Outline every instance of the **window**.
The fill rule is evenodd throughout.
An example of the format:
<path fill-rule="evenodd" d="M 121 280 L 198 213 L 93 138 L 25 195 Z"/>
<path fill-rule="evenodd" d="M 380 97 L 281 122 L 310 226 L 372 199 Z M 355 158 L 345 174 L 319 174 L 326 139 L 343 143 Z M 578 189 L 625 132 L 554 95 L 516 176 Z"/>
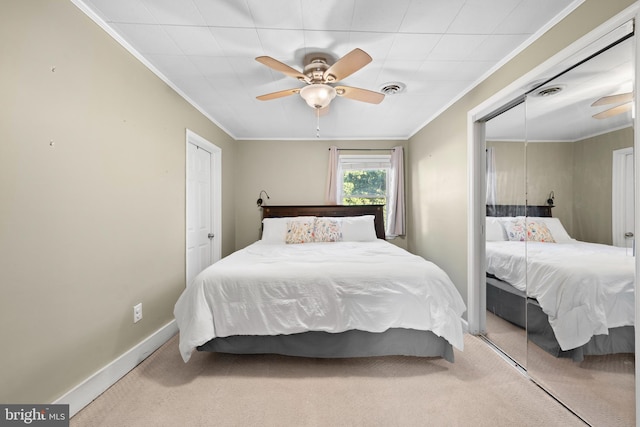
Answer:
<path fill-rule="evenodd" d="M 340 204 L 347 205 L 384 205 L 385 225 L 386 223 L 387 203 L 391 164 L 391 155 L 340 155 L 338 165 L 338 200 Z"/>
<path fill-rule="evenodd" d="M 382 204 L 384 208 L 384 218 L 386 238 L 390 239 L 405 235 L 404 158 L 404 151 L 402 146 L 397 146 L 391 149 L 391 154 L 381 155 L 339 155 L 336 145 L 329 148 L 329 162 L 325 200 L 327 204 L 360 205 Z"/>

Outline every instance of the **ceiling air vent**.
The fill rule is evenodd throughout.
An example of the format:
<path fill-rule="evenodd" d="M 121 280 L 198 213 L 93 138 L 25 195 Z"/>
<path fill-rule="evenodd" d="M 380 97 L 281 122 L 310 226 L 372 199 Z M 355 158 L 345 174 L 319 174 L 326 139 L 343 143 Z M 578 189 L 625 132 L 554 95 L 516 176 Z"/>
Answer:
<path fill-rule="evenodd" d="M 400 93 L 404 91 L 406 87 L 406 85 L 402 83 L 398 82 L 389 82 L 391 83 L 386 83 L 381 86 L 379 90 L 382 93 L 386 95 L 395 95 Z"/>
<path fill-rule="evenodd" d="M 555 85 L 553 86 L 549 86 L 539 89 L 534 92 L 534 96 L 541 97 L 546 97 L 555 95 L 564 90 L 564 86 L 562 85 Z"/>

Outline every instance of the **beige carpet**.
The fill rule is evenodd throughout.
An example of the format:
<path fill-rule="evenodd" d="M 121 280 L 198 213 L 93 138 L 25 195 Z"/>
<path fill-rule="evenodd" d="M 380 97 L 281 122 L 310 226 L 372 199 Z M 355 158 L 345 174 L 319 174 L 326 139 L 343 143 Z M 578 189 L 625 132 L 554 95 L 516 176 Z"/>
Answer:
<path fill-rule="evenodd" d="M 601 356 L 588 356 L 581 362 L 574 362 L 569 359 L 555 358 L 536 346 L 531 344 L 528 351 L 527 369 L 532 378 L 549 390 L 593 426 L 622 427 L 635 426 L 635 363 L 633 354 L 620 354 Z"/>
<path fill-rule="evenodd" d="M 581 421 L 510 366 L 480 338 L 466 335 L 464 352 L 456 351 L 454 365 L 438 358 L 388 357 L 345 359 L 317 359 L 264 355 L 243 356 L 207 353 L 196 353 L 188 364 L 183 363 L 177 349 L 176 336 L 92 403 L 71 419 L 70 426 L 188 426 L 515 426 L 585 426 Z"/>
<path fill-rule="evenodd" d="M 547 353 L 534 344 L 526 343 L 526 333 L 523 329 L 487 312 L 487 337 L 499 347 L 511 355 L 526 368 L 530 376 L 587 421 L 594 426 L 621 427 L 635 426 L 635 360 L 633 354 L 621 354 L 602 356 L 587 356 L 583 362 L 575 362 L 567 358 L 557 358 Z"/>
<path fill-rule="evenodd" d="M 486 336 L 499 348 L 511 357 L 522 366 L 526 368 L 527 354 L 527 337 L 525 329 L 519 327 L 487 311 L 486 318 L 486 327 L 487 331 Z"/>

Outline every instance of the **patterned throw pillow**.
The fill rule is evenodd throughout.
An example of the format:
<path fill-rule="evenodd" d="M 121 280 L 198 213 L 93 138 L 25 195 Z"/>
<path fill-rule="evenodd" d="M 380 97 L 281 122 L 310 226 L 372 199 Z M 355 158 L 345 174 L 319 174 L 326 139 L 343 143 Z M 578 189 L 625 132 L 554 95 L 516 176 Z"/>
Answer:
<path fill-rule="evenodd" d="M 308 221 L 291 221 L 287 222 L 287 231 L 285 241 L 288 244 L 309 243 L 314 241 L 314 220 L 310 220 Z"/>
<path fill-rule="evenodd" d="M 530 241 L 556 243 L 552 235 L 547 226 L 543 222 L 531 221 L 525 221 L 525 219 L 519 219 L 512 223 L 508 230 L 508 237 L 510 241 Z"/>
<path fill-rule="evenodd" d="M 329 218 L 316 218 L 315 222 L 314 231 L 314 242 L 337 242 L 342 241 L 342 234 L 340 222 L 337 220 Z"/>

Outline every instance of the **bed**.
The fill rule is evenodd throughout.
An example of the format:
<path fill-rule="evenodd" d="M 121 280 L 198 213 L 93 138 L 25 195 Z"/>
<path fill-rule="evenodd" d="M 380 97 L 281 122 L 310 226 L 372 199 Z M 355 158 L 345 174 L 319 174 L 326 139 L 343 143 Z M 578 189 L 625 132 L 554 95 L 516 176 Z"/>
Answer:
<path fill-rule="evenodd" d="M 177 301 L 174 312 L 180 332 L 180 352 L 186 363 L 195 350 L 243 354 L 268 353 L 307 357 L 354 357 L 399 355 L 442 358 L 454 362 L 453 348 L 463 349 L 462 315 L 466 309 L 462 298 L 445 272 L 434 264 L 410 253 L 384 240 L 383 213 L 382 206 L 263 206 L 263 233 L 260 240 L 224 258 L 201 272 L 186 288 Z"/>
<path fill-rule="evenodd" d="M 498 205 L 487 207 L 486 237 L 487 310 L 502 318 L 527 330 L 528 339 L 556 357 L 569 357 L 576 361 L 582 361 L 584 356 L 634 352 L 635 284 L 635 261 L 630 249 L 578 241 L 570 237 L 558 219 L 551 217 L 551 206 L 532 206 Z"/>

